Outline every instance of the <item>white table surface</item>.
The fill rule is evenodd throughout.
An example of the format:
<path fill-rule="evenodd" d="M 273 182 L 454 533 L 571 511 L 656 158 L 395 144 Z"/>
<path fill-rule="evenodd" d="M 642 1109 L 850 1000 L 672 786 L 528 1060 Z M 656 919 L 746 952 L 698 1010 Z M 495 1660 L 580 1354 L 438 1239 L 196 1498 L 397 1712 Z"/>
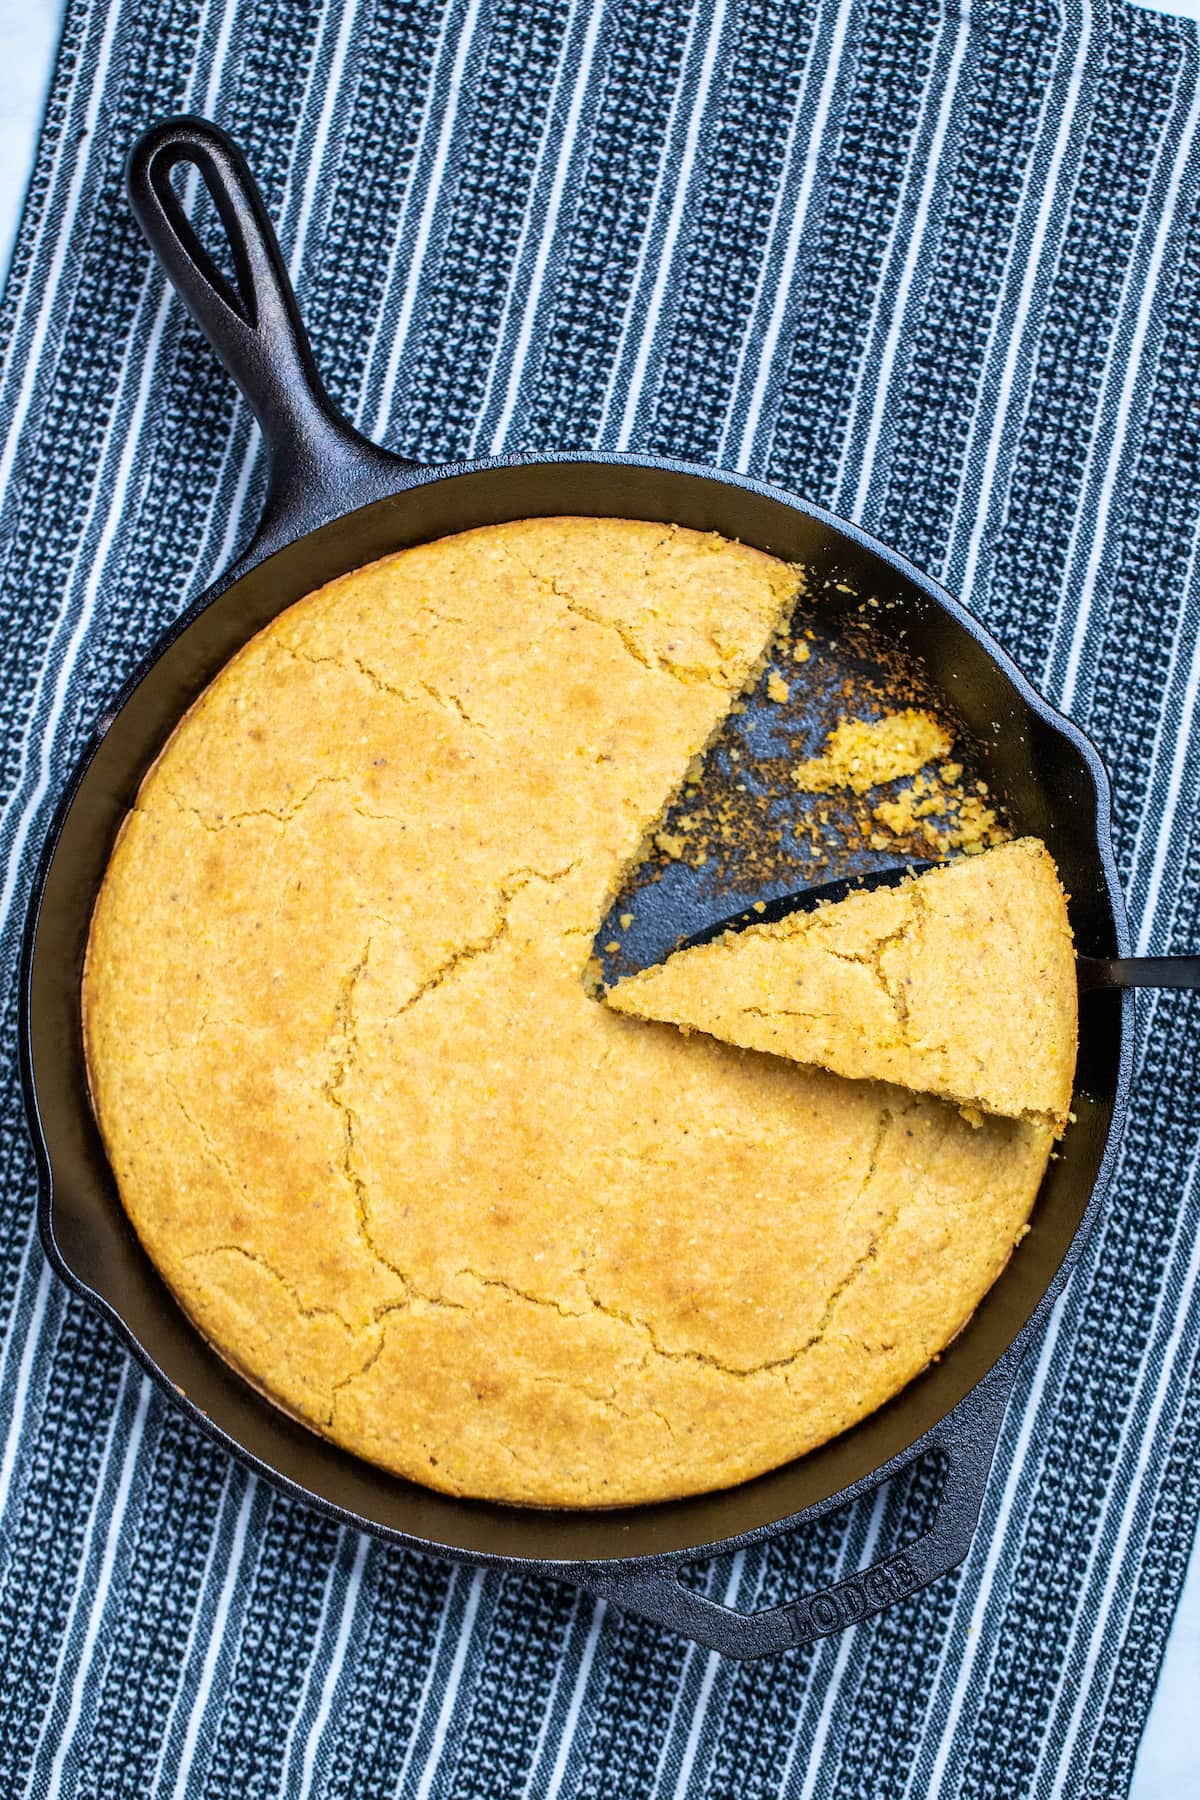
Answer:
<path fill-rule="evenodd" d="M 61 17 L 61 0 L 0 0 L 0 269 L 6 269 L 28 179 Z M 1185 1589 L 1169 1643 L 1154 1703 L 1139 1755 L 1130 1800 L 1184 1800 L 1200 1795 L 1200 1551 L 1194 1546 Z M 1170 0 L 1159 9 L 1200 20 L 1200 0 Z"/>

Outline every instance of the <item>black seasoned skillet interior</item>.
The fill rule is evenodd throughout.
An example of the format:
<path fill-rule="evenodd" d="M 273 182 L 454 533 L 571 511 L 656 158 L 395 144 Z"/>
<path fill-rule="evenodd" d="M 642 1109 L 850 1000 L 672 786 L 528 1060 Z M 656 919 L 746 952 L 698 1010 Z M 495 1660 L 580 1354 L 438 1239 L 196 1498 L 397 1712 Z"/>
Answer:
<path fill-rule="evenodd" d="M 1110 844 L 1107 782 L 1095 748 L 1035 693 L 1002 651 L 949 595 L 868 535 L 763 483 L 658 458 L 591 455 L 503 458 L 429 470 L 370 446 L 333 411 L 314 369 L 272 230 L 240 153 L 213 125 L 184 118 L 155 127 L 135 146 L 128 177 L 134 209 L 165 269 L 257 413 L 271 460 L 271 487 L 259 533 L 226 575 L 196 601 L 116 699 L 70 781 L 47 839 L 31 905 L 21 978 L 23 1076 L 41 1176 L 40 1217 L 44 1244 L 57 1271 L 118 1330 L 165 1391 L 246 1464 L 333 1516 L 409 1546 L 469 1561 L 503 1563 L 565 1579 L 735 1656 L 759 1656 L 840 1628 L 955 1566 L 969 1547 L 1000 1423 L 1020 1355 L 1078 1255 L 1112 1167 L 1128 1094 L 1132 1001 L 1127 993 L 1089 997 L 1072 1127 L 1047 1175 L 1030 1235 L 962 1333 L 938 1362 L 887 1405 L 834 1442 L 762 1478 L 705 1497 L 613 1512 L 538 1512 L 452 1499 L 391 1477 L 311 1434 L 259 1396 L 210 1351 L 186 1321 L 138 1244 L 121 1208 L 89 1108 L 80 1032 L 79 980 L 90 914 L 117 829 L 146 770 L 188 704 L 253 632 L 320 583 L 393 550 L 471 527 L 537 515 L 584 514 L 662 520 L 743 540 L 831 579 L 833 593 L 884 596 L 877 629 L 917 658 L 979 743 L 982 765 L 1017 829 L 1044 837 L 1060 866 L 1080 950 L 1102 956 L 1127 952 L 1127 926 Z M 930 1531 L 890 1559 L 829 1589 L 750 1616 L 720 1606 L 676 1579 L 686 1563 L 781 1534 L 868 1491 L 919 1456 L 937 1451 L 946 1463 L 940 1507 Z M 225 280 L 192 231 L 169 176 L 180 163 L 200 171 L 232 245 L 237 286 Z"/>

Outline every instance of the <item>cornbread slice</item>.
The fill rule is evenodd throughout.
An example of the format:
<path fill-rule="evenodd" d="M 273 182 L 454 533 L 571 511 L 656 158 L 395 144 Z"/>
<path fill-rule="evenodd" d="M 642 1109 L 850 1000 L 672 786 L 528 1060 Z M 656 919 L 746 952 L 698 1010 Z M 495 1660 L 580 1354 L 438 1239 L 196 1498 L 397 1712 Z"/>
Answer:
<path fill-rule="evenodd" d="M 672 1024 L 856 1078 L 885 1080 L 997 1115 L 1064 1126 L 1069 1108 L 1077 1046 L 1077 988 L 1073 947 L 1065 900 L 1053 861 L 1041 840 L 1026 837 L 906 880 L 771 922 L 728 932 L 710 944 L 689 948 L 611 988 L 605 998 L 616 1011 Z"/>
<path fill-rule="evenodd" d="M 941 1101 L 833 1075 L 618 1015 L 585 988 L 592 940 L 622 870 L 766 649 L 793 601 L 795 573 L 772 557 L 710 535 L 639 522 L 564 517 L 503 524 L 409 549 L 333 582 L 284 611 L 228 664 L 183 720 L 150 773 L 120 834 L 92 921 L 83 992 L 86 1053 L 97 1116 L 124 1205 L 150 1255 L 202 1334 L 262 1392 L 317 1431 L 393 1472 L 453 1493 L 547 1506 L 617 1505 L 720 1488 L 791 1458 L 858 1420 L 919 1371 L 967 1319 L 1019 1239 L 1050 1149 L 1043 1126 L 991 1118 L 974 1131 Z"/>

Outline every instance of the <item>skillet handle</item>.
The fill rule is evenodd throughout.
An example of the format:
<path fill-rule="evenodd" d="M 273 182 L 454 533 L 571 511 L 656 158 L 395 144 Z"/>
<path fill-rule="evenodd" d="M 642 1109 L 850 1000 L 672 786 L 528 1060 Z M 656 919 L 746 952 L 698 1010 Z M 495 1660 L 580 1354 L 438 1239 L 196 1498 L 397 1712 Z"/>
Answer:
<path fill-rule="evenodd" d="M 164 270 L 257 417 L 269 450 L 271 478 L 261 534 L 283 540 L 380 492 L 394 492 L 412 464 L 370 443 L 333 407 L 318 374 L 274 229 L 241 150 L 223 130 L 203 118 L 182 116 L 156 123 L 135 142 L 126 167 L 127 192 L 136 218 Z M 206 184 L 225 231 L 236 272 L 236 285 L 227 279 L 199 238 L 169 177 L 180 164 L 194 167 Z"/>
<path fill-rule="evenodd" d="M 1002 1423 L 1018 1364 L 1006 1356 L 937 1428 L 909 1452 L 884 1467 L 857 1488 L 840 1494 L 793 1522 L 796 1526 L 877 1490 L 887 1480 L 931 1452 L 940 1452 L 947 1464 L 936 1516 L 929 1531 L 899 1552 L 809 1595 L 754 1613 L 740 1612 L 680 1583 L 680 1569 L 703 1558 L 703 1551 L 626 1563 L 596 1564 L 566 1577 L 593 1594 L 728 1657 L 748 1660 L 772 1655 L 836 1633 L 873 1616 L 955 1569 L 970 1549 Z"/>

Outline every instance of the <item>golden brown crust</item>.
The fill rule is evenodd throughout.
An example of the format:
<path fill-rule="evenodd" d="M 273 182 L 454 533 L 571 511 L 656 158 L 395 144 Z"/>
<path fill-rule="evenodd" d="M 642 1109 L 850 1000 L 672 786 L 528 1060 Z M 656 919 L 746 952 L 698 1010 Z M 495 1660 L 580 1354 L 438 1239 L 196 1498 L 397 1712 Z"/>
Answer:
<path fill-rule="evenodd" d="M 1003 1116 L 1047 1121 L 1061 1132 L 1069 1111 L 1077 1046 L 1077 988 L 1073 945 L 1064 896 L 1053 862 L 1042 841 L 1026 837 L 890 887 L 852 894 L 840 902 L 726 934 L 713 943 L 678 952 L 662 964 L 626 979 L 608 992 L 608 1004 L 629 1015 L 671 1023 L 856 1078 L 886 1080 Z"/>
<path fill-rule="evenodd" d="M 84 999 L 86 1045 L 99 1120 L 124 1202 L 149 1252 L 200 1329 L 256 1383 L 316 1429 L 390 1469 L 449 1491 L 542 1505 L 611 1505 L 717 1488 L 780 1462 L 846 1427 L 916 1373 L 968 1316 L 1021 1233 L 1049 1148 L 1038 1129 L 994 1120 L 973 1132 L 945 1105 L 623 1018 L 587 996 L 581 976 L 615 876 L 741 684 L 789 603 L 795 577 L 773 558 L 708 536 L 640 523 L 567 519 L 520 522 L 413 549 L 335 582 L 284 613 L 224 670 L 173 736 L 120 837 L 93 921 Z"/>

